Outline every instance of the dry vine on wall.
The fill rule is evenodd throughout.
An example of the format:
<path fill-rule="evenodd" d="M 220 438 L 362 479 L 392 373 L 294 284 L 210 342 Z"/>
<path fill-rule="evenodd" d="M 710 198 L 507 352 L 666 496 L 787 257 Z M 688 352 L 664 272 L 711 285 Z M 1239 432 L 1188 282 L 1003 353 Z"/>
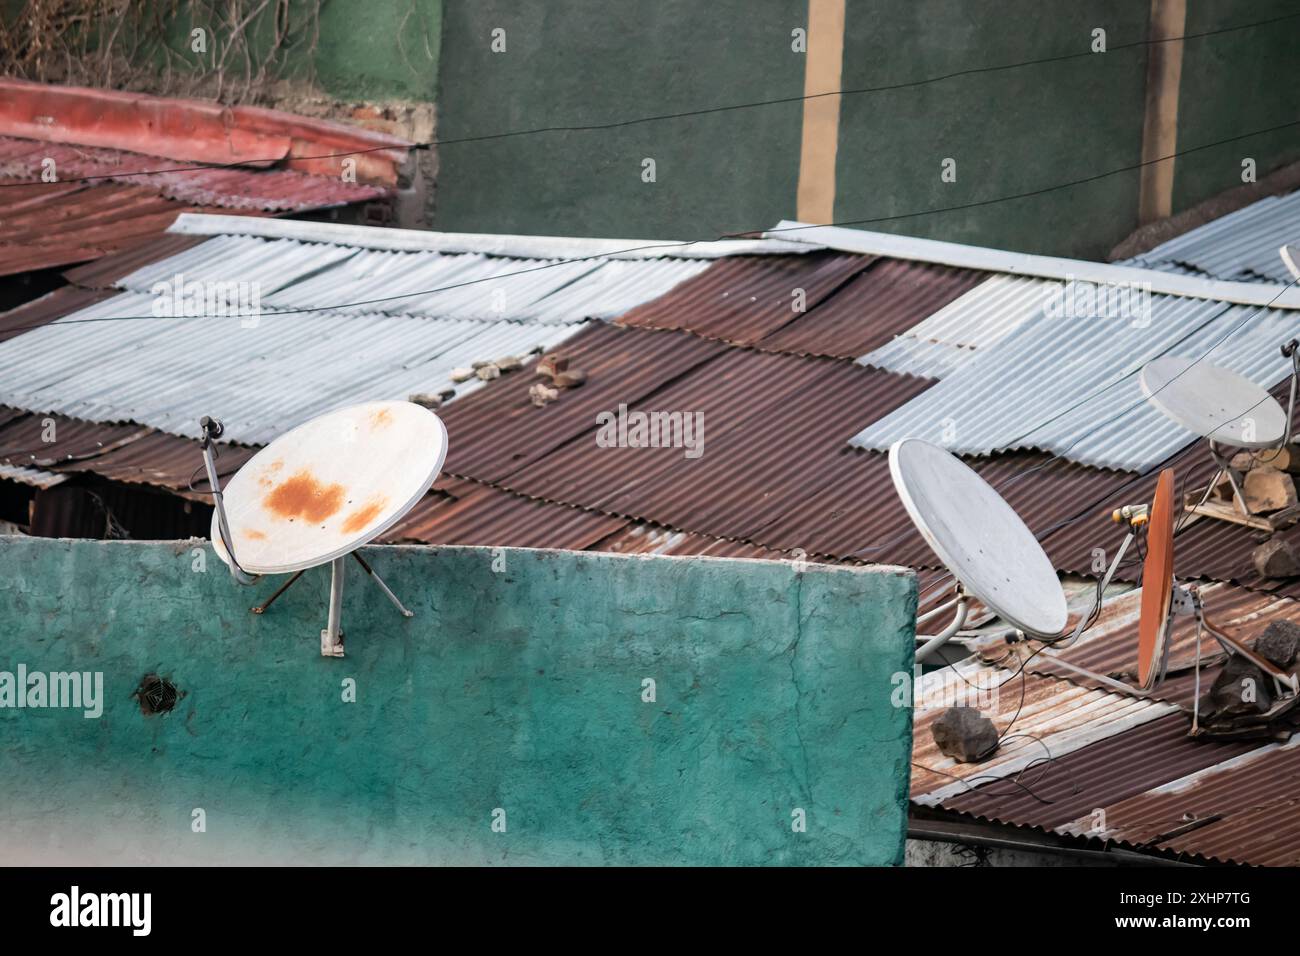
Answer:
<path fill-rule="evenodd" d="M 269 102 L 272 83 L 287 78 L 289 53 L 293 54 L 294 78 L 309 82 L 319 33 L 319 0 L 25 0 L 11 17 L 0 16 L 0 74 L 47 82 L 145 91 L 165 95 L 202 96 L 228 103 Z"/>

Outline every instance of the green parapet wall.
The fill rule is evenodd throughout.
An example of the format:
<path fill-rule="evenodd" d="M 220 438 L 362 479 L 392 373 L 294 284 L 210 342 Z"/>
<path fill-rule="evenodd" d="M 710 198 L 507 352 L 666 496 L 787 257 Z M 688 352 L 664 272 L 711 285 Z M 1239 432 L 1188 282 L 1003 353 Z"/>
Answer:
<path fill-rule="evenodd" d="M 102 716 L 89 719 L 78 709 L 0 707 L 0 861 L 9 863 L 680 864 L 901 864 L 906 827 L 912 710 L 892 706 L 893 675 L 911 672 L 916 579 L 901 569 L 483 548 L 371 547 L 364 554 L 417 615 L 403 620 L 353 563 L 344 596 L 345 658 L 321 658 L 318 634 L 325 623 L 328 571 L 313 569 L 262 617 L 248 611 L 283 579 L 240 588 L 203 542 L 99 542 L 0 537 L 0 672 L 98 672 L 103 674 Z M 136 691 L 147 673 L 167 678 L 182 694 L 170 713 L 144 715 Z"/>

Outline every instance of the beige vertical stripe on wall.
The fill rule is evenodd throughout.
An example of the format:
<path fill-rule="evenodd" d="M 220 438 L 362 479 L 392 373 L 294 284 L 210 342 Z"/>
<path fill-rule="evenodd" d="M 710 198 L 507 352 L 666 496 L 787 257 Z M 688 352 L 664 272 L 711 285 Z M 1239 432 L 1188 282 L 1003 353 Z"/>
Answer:
<path fill-rule="evenodd" d="M 1167 39 L 1184 35 L 1186 19 L 1186 0 L 1151 0 L 1147 81 L 1142 152 L 1142 163 L 1139 202 L 1139 223 L 1143 224 L 1171 215 L 1176 159 L 1154 162 L 1162 156 L 1173 156 L 1177 148 L 1177 128 L 1180 83 L 1183 55 L 1183 41 Z"/>
<path fill-rule="evenodd" d="M 809 0 L 804 95 L 813 99 L 804 99 L 800 165 L 797 195 L 797 216 L 801 222 L 823 224 L 834 222 L 835 175 L 841 95 L 818 95 L 840 90 L 844 40 L 846 0 Z"/>

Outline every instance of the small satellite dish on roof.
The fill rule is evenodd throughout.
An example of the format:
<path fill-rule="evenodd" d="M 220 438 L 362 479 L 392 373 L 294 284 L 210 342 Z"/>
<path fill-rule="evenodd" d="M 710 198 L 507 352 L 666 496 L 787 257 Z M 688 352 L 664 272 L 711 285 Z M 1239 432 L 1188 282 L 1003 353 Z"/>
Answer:
<path fill-rule="evenodd" d="M 1200 515 L 1225 519 L 1273 530 L 1269 521 L 1251 516 L 1238 476 L 1230 466 L 1230 456 L 1221 452 L 1220 445 L 1255 450 L 1285 447 L 1290 442 L 1297 381 L 1300 376 L 1300 356 L 1295 339 L 1281 347 L 1282 355 L 1292 360 L 1290 403 L 1286 410 L 1260 385 L 1228 369 L 1191 357 L 1162 357 L 1145 365 L 1138 380 L 1147 401 L 1171 420 L 1207 440 L 1210 453 L 1218 468 L 1200 500 L 1187 510 Z M 1231 490 L 1232 506 L 1209 499 L 1224 478 Z"/>
<path fill-rule="evenodd" d="M 955 619 L 939 635 L 923 638 L 915 659 L 922 661 L 964 626 L 970 597 L 976 598 L 1026 636 L 1051 643 L 1067 637 L 1068 605 L 1053 565 L 1030 530 L 1001 496 L 968 466 L 942 448 L 918 439 L 903 439 L 890 448 L 891 475 L 901 500 L 920 533 L 958 582 L 956 597 L 918 618 L 918 627 L 955 604 Z M 1114 519 L 1129 524 L 1129 531 L 1101 582 L 1096 603 L 1080 619 L 1068 639 L 1077 639 L 1090 623 L 1129 546 L 1145 526 L 1150 508 L 1140 505 L 1115 510 Z M 1107 676 L 1088 671 L 1054 655 L 1049 659 L 1056 665 L 1130 694 L 1144 692 Z M 1172 495 L 1172 471 L 1166 482 Z"/>
<path fill-rule="evenodd" d="M 248 461 L 222 491 L 216 473 L 213 443 L 222 433 L 220 422 L 203 418 L 203 451 L 214 498 L 212 537 L 215 551 L 240 583 L 252 583 L 259 574 L 294 573 L 294 577 L 253 612 L 261 613 L 308 568 L 330 563 L 332 571 L 328 626 L 321 634 L 321 649 L 324 656 L 342 656 L 341 601 L 346 557 L 352 555 L 404 616 L 412 615 L 356 551 L 398 522 L 429 490 L 441 470 L 448 444 L 446 429 L 434 412 L 406 401 L 381 401 L 339 409 L 310 420 L 276 439 Z"/>
<path fill-rule="evenodd" d="M 1288 674 L 1227 633 L 1207 616 L 1199 588 L 1193 585 L 1180 585 L 1174 575 L 1174 541 L 1176 510 L 1174 473 L 1170 468 L 1161 472 L 1147 522 L 1147 553 L 1143 567 L 1140 607 L 1137 675 L 1141 689 L 1150 690 L 1163 681 L 1166 671 L 1173 617 L 1178 615 L 1194 616 L 1197 625 L 1196 674 L 1191 735 L 1199 734 L 1201 633 L 1210 633 L 1227 653 L 1242 656 L 1274 680 L 1279 698 L 1276 710 L 1292 707 L 1300 682 L 1295 674 Z"/>
<path fill-rule="evenodd" d="M 904 439 L 894 443 L 889 452 L 890 474 L 905 509 L 928 544 L 965 590 L 1011 624 L 1030 635 L 1046 638 L 1060 633 L 1067 621 L 1067 604 L 1052 563 L 1017 514 L 983 478 L 946 450 L 919 439 Z"/>

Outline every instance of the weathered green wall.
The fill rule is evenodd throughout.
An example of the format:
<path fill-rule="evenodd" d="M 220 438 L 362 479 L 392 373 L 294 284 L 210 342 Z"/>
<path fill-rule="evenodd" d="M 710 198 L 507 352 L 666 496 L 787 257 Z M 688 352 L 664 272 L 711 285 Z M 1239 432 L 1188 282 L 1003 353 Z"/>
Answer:
<path fill-rule="evenodd" d="M 1100 258 L 1137 225 L 1138 172 L 1128 173 L 1032 197 L 971 206 L 1077 180 L 1140 162 L 1147 58 L 1144 46 L 1037 65 L 967 75 L 903 89 L 846 96 L 842 101 L 835 221 L 872 220 L 860 228 L 1045 253 Z M 1129 0 L 1004 0 L 996 4 L 972 4 L 963 0 L 903 0 L 868 4 L 848 0 L 843 88 L 872 88 L 965 71 L 1088 52 L 1093 28 L 1105 28 L 1110 46 L 1146 39 L 1149 3 Z M 941 165 L 947 157 L 956 160 L 956 182 L 943 182 Z"/>
<path fill-rule="evenodd" d="M 1300 20 L 1290 20 L 1251 30 L 1208 36 L 1185 43 L 1177 137 L 1179 151 L 1238 137 L 1242 134 L 1300 120 L 1296 102 L 1296 78 L 1300 70 Z M 1179 158 L 1176 170 L 1173 199 L 1176 212 L 1225 190 L 1242 185 L 1242 159 L 1255 158 L 1259 178 L 1282 165 L 1300 159 L 1300 125 L 1287 129 L 1238 140 Z M 1227 27 L 1300 12 L 1297 0 L 1189 0 L 1186 30 L 1190 34 L 1210 33 Z"/>
<path fill-rule="evenodd" d="M 651 3 L 599 0 L 565 0 L 553 3 L 454 0 L 445 4 L 439 110 L 439 180 L 435 226 L 439 229 L 586 236 L 709 238 L 726 232 L 766 227 L 792 212 L 798 174 L 804 68 L 803 55 L 791 52 L 791 30 L 806 25 L 806 0 L 661 0 Z M 474 142 L 445 142 L 487 134 L 552 126 L 602 124 L 653 115 L 782 98 L 795 102 L 600 130 L 555 132 Z M 642 182 L 642 161 L 655 159 L 657 182 Z M 505 29 L 506 52 L 492 52 L 492 30 Z"/>
<path fill-rule="evenodd" d="M 1100 258 L 1137 226 L 1139 173 L 1136 169 L 1029 198 L 990 202 L 1087 178 L 1141 162 L 1150 2 L 1129 0 L 847 0 L 842 89 L 858 89 L 1081 53 L 1087 56 L 956 77 L 916 88 L 848 95 L 842 101 L 834 217 L 840 221 L 870 220 L 861 227 L 1031 251 Z M 651 4 L 578 0 L 532 5 L 499 0 L 446 0 L 439 100 L 439 139 L 452 140 L 548 126 L 606 123 L 665 113 L 803 95 L 804 56 L 790 51 L 790 30 L 807 24 L 807 0 L 728 0 L 707 4 L 676 0 Z M 690 239 L 765 227 L 796 214 L 802 106 L 786 103 L 604 130 L 548 133 L 441 145 L 436 226 L 452 230 Z M 1295 119 L 1292 74 L 1300 56 L 1300 20 L 1185 42 L 1178 144 L 1180 150 Z M 1240 157 L 1255 155 L 1261 175 L 1300 156 L 1300 127 L 1219 151 L 1205 150 L 1178 159 L 1174 196 L 1175 212 L 1240 182 Z M 1294 12 L 1295 0 L 1189 0 L 1187 34 L 1199 33 Z M 948 156 L 957 160 L 957 182 L 942 183 L 939 164 Z M 1110 53 L 1089 53 L 1094 28 L 1104 28 Z M 642 183 L 640 162 L 656 158 L 658 182 Z M 491 30 L 506 29 L 507 52 L 491 52 Z"/>
<path fill-rule="evenodd" d="M 418 616 L 401 620 L 373 586 L 353 573 L 345 602 L 346 659 L 319 657 L 328 573 L 318 568 L 261 618 L 246 609 L 275 582 L 240 589 L 206 549 L 206 572 L 194 571 L 194 544 L 0 539 L 0 670 L 100 670 L 108 703 L 98 721 L 73 711 L 0 709 L 0 860 L 126 862 L 873 864 L 901 863 L 906 820 L 911 712 L 891 706 L 891 674 L 910 671 L 915 583 L 907 572 L 707 559 L 641 559 L 599 554 L 459 548 L 374 548 L 366 554 Z M 165 675 L 185 693 L 172 714 L 145 717 L 130 694 L 148 671 Z M 642 679 L 657 681 L 657 702 L 642 702 Z M 190 832 L 193 809 L 206 811 L 206 833 Z M 341 701 L 343 679 L 356 679 L 357 702 Z M 490 830 L 495 807 L 506 810 L 506 833 Z M 806 810 L 807 832 L 792 831 L 794 808 Z"/>

